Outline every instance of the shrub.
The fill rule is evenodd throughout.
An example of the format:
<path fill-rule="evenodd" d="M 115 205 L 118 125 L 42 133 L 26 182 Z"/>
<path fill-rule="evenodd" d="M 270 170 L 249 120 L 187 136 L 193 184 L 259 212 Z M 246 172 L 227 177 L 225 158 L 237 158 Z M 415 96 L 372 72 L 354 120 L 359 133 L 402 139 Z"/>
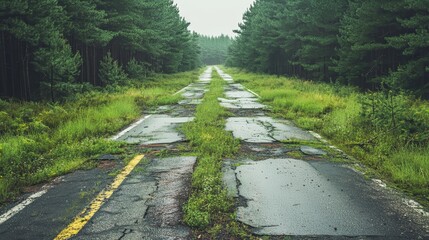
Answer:
<path fill-rule="evenodd" d="M 127 73 L 130 78 L 139 79 L 146 78 L 149 74 L 150 72 L 148 63 L 140 62 L 139 62 L 133 58 L 128 62 L 126 70 Z"/>
<path fill-rule="evenodd" d="M 100 61 L 100 65 L 99 74 L 100 79 L 104 85 L 117 85 L 123 83 L 127 79 L 127 75 L 126 74 L 116 60 L 113 59 L 110 52 L 108 52 L 106 56 Z"/>

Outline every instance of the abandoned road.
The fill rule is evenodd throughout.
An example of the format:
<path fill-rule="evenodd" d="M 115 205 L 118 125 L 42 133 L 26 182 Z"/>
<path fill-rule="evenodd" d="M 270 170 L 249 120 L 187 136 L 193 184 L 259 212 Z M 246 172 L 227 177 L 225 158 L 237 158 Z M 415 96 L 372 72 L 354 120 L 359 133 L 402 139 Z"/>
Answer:
<path fill-rule="evenodd" d="M 268 107 L 260 103 L 257 94 L 247 89 L 217 67 L 209 67 L 198 80 L 179 92 L 184 98 L 178 104 L 162 107 L 147 113 L 135 124 L 112 139 L 127 142 L 139 154 L 128 163 L 107 154 L 100 157 L 98 167 L 91 170 L 79 171 L 59 178 L 47 185 L 37 187 L 23 198 L 22 202 L 0 208 L 0 239 L 191 239 L 191 229 L 183 223 L 182 207 L 189 195 L 192 173 L 198 158 L 186 154 L 180 146 L 186 142 L 186 137 L 179 131 L 182 124 L 193 120 L 196 107 L 203 99 L 215 70 L 226 82 L 224 97 L 219 99 L 220 104 L 232 113 L 226 120 L 226 129 L 242 142 L 238 155 L 223 162 L 223 179 L 230 196 L 236 200 L 237 220 L 249 226 L 254 236 L 288 236 L 298 239 L 429 239 L 429 216 L 410 200 L 383 185 L 380 181 L 365 178 L 364 174 L 356 170 L 356 162 L 315 134 L 296 127 L 291 121 L 270 117 Z M 164 150 L 175 153 L 163 157 Z"/>

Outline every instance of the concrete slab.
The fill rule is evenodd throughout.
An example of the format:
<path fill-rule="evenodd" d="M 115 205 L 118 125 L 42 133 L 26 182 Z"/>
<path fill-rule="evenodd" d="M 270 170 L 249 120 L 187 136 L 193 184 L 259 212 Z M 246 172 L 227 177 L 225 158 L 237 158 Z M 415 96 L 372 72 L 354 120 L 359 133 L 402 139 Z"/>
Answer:
<path fill-rule="evenodd" d="M 189 99 L 199 99 L 203 98 L 205 92 L 203 91 L 193 91 L 189 90 L 182 93 L 182 95 L 183 97 Z"/>
<path fill-rule="evenodd" d="M 202 100 L 203 99 L 184 99 L 186 100 L 182 100 L 177 103 L 180 105 L 197 105 L 201 104 Z"/>
<path fill-rule="evenodd" d="M 217 67 L 215 67 L 216 70 L 221 77 L 222 78 L 226 81 L 229 82 L 233 82 L 233 78 L 229 75 L 225 73 Z"/>
<path fill-rule="evenodd" d="M 229 91 L 225 91 L 225 94 L 226 98 L 232 99 L 237 98 L 255 98 L 255 95 L 247 91 L 243 90 L 227 90 Z"/>
<path fill-rule="evenodd" d="M 199 82 L 202 82 L 207 83 L 211 81 L 212 75 L 212 69 L 210 66 L 199 78 Z"/>
<path fill-rule="evenodd" d="M 197 81 L 200 83 L 204 83 L 207 84 L 211 82 L 211 78 L 201 78 Z"/>
<path fill-rule="evenodd" d="M 266 107 L 266 106 L 258 102 L 256 98 L 241 98 L 230 100 L 231 99 L 219 98 L 217 99 L 220 101 L 220 105 L 226 108 L 231 109 L 262 109 Z"/>
<path fill-rule="evenodd" d="M 182 96 L 184 99 L 178 102 L 179 105 L 197 105 L 201 103 L 205 93 L 208 91 L 207 86 L 207 84 L 199 83 L 194 83 L 190 85 L 183 91 Z"/>
<path fill-rule="evenodd" d="M 242 84 L 236 83 L 232 83 L 228 85 L 227 86 L 227 90 L 229 89 L 233 89 L 246 90 L 246 89 Z"/>
<path fill-rule="evenodd" d="M 134 171 L 125 181 L 119 189 L 113 194 L 111 198 L 90 221 L 85 227 L 74 239 L 142 239 L 146 238 L 155 239 L 169 239 L 176 236 L 174 239 L 189 239 L 190 229 L 181 223 L 182 215 L 182 206 L 189 192 L 190 181 L 193 168 L 196 161 L 196 157 L 172 157 L 168 158 L 154 159 L 146 168 L 143 172 L 138 172 Z"/>
<path fill-rule="evenodd" d="M 327 152 L 322 150 L 307 146 L 301 146 L 300 149 L 301 152 L 307 155 L 327 155 Z"/>
<path fill-rule="evenodd" d="M 237 216 L 238 220 L 253 227 L 254 234 L 265 235 L 330 236 L 381 236 L 386 237 L 393 236 L 398 237 L 413 236 L 413 229 L 406 223 L 401 215 L 392 213 L 389 209 L 384 208 L 383 202 L 374 190 L 370 189 L 368 185 L 355 173 L 349 169 L 328 163 L 311 164 L 302 160 L 288 159 L 269 159 L 262 161 L 249 161 L 245 164 L 238 166 L 235 171 L 239 184 L 239 193 L 241 197 L 247 200 L 247 206 L 238 207 Z"/>
<path fill-rule="evenodd" d="M 285 140 L 289 140 L 293 139 L 300 140 L 307 140 L 309 141 L 316 140 L 312 135 L 305 131 L 301 129 L 294 126 L 291 122 L 284 120 L 280 120 L 274 119 L 270 117 L 264 117 L 232 117 L 227 119 L 226 126 L 226 131 L 232 131 L 235 138 L 239 138 L 246 142 L 261 143 L 267 143 Z"/>
<path fill-rule="evenodd" d="M 223 181 L 228 192 L 229 196 L 234 197 L 238 197 L 237 181 L 236 178 L 235 173 L 231 166 L 231 162 L 229 161 L 225 161 L 222 170 L 222 175 Z"/>
<path fill-rule="evenodd" d="M 193 117 L 171 117 L 167 115 L 153 115 L 123 135 L 117 140 L 124 141 L 133 144 L 153 144 L 172 143 L 182 141 L 186 139 L 183 134 L 179 133 L 177 129 L 179 125 L 193 120 Z"/>

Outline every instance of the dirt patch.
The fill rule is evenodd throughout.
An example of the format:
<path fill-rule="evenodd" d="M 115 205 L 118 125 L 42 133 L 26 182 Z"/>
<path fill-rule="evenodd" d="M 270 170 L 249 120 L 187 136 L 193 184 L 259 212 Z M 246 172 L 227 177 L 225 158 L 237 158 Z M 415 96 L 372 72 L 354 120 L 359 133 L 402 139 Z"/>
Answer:
<path fill-rule="evenodd" d="M 114 168 L 118 164 L 114 161 L 108 160 L 102 160 L 101 162 L 100 160 L 97 167 L 100 169 L 106 170 L 110 170 Z"/>
<path fill-rule="evenodd" d="M 39 184 L 37 184 L 32 186 L 24 187 L 23 189 L 23 193 L 34 193 L 40 191 L 45 184 L 43 183 Z"/>

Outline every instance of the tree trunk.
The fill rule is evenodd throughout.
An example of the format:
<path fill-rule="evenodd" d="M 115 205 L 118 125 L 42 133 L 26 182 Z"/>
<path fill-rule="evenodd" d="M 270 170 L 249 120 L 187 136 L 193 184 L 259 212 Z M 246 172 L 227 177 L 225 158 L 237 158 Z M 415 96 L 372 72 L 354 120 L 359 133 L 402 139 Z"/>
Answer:
<path fill-rule="evenodd" d="M 55 102 L 54 91 L 54 85 L 53 66 L 51 66 L 50 77 L 50 84 L 51 100 L 53 102 Z"/>
<path fill-rule="evenodd" d="M 97 54 L 96 50 L 97 50 L 95 46 L 94 45 L 92 46 L 93 52 L 93 56 L 92 61 L 93 71 L 94 85 L 95 85 L 99 82 L 98 79 L 97 75 L 98 71 L 96 54 Z"/>
<path fill-rule="evenodd" d="M 5 34 L 2 30 L 1 35 L 0 45 L 2 46 L 1 52 L 2 50 L 2 57 L 0 63 L 1 79 L 0 81 L 1 85 L 0 96 L 7 96 L 8 94 L 8 71 L 7 66 L 6 47 L 6 43 Z"/>
<path fill-rule="evenodd" d="M 93 81 L 91 81 L 91 68 L 89 58 L 90 60 L 89 54 L 89 50 L 87 45 L 85 43 L 85 54 L 86 58 L 85 56 L 86 68 L 86 81 L 95 85 L 95 82 Z"/>
<path fill-rule="evenodd" d="M 30 82 L 29 67 L 29 57 L 30 59 L 28 48 L 28 44 L 25 44 L 25 56 L 24 69 L 25 67 L 24 74 L 25 84 L 26 88 L 26 92 L 27 100 L 30 100 L 31 98 L 31 86 Z"/>

